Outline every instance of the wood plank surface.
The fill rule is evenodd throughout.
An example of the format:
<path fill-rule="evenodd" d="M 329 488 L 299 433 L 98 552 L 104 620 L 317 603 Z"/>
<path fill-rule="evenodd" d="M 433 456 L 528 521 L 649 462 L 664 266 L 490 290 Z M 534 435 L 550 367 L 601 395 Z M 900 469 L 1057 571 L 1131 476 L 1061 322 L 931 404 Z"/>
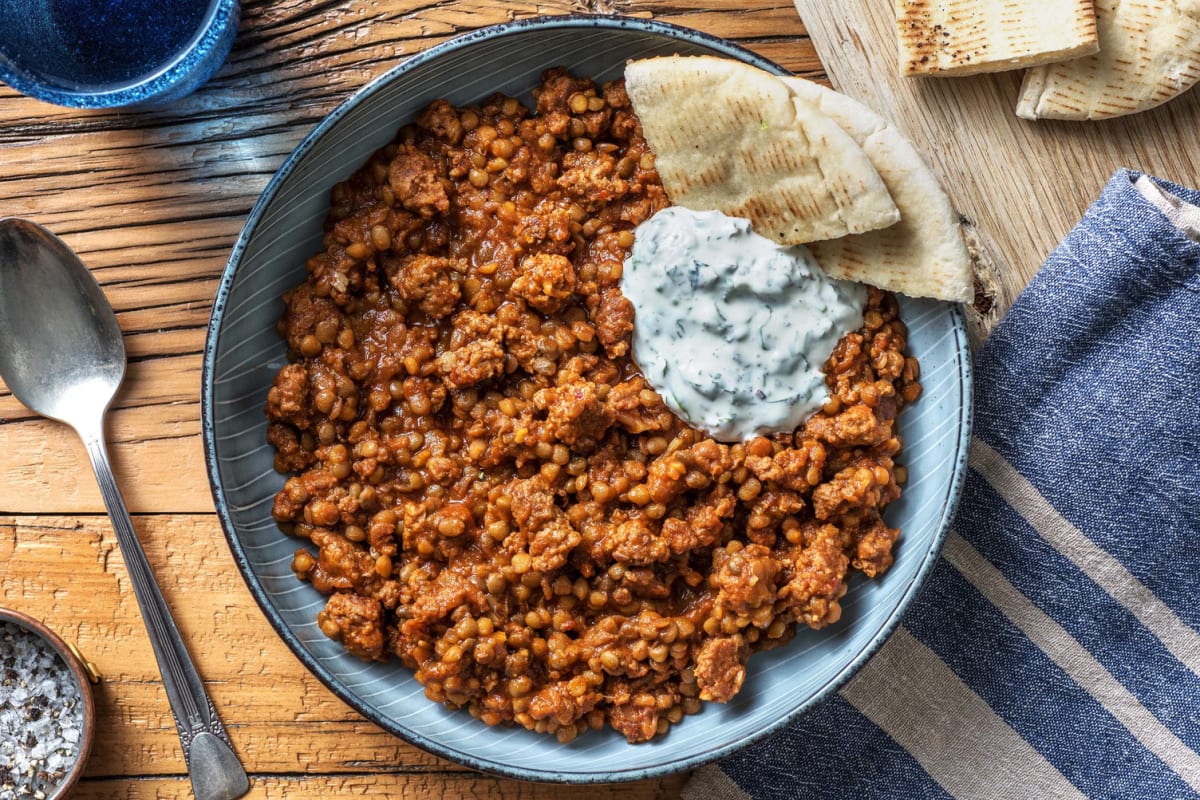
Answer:
<path fill-rule="evenodd" d="M 1123 119 L 1100 122 L 1034 122 L 1018 119 L 1014 112 L 1021 76 L 1018 71 L 964 78 L 904 78 L 899 75 L 893 3 L 876 0 L 839 0 L 834 14 L 827 0 L 794 0 L 834 86 L 870 106 L 898 125 L 928 158 L 964 219 L 965 230 L 980 254 L 977 273 L 992 292 L 975 321 L 978 334 L 989 331 L 1063 236 L 1072 228 L 1118 167 L 1132 168 L 1192 186 L 1200 184 L 1200 158 L 1192 132 L 1200 128 L 1200 94 L 1192 92 L 1160 108 Z"/>
<path fill-rule="evenodd" d="M 825 78 L 796 12 L 786 0 L 439 0 L 246 0 L 234 52 L 214 80 L 189 98 L 152 110 L 77 111 L 40 103 L 0 85 L 0 215 L 23 215 L 50 227 L 78 251 L 104 287 L 126 336 L 130 370 L 107 423 L 116 473 L 154 570 L 252 781 L 251 797 L 299 799 L 370 795 L 418 800 L 469 798 L 546 800 L 563 796 L 562 787 L 504 780 L 463 769 L 390 736 L 348 708 L 303 668 L 269 626 L 241 581 L 213 512 L 200 442 L 199 397 L 201 356 L 213 294 L 233 242 L 258 194 L 293 148 L 324 115 L 374 77 L 425 48 L 482 26 L 542 13 L 623 13 L 668 21 L 732 39 L 804 76 Z M 185 798 L 191 795 L 174 726 L 119 552 L 82 448 L 68 429 L 30 414 L 0 383 L 0 604 L 33 614 L 77 644 L 106 676 L 97 690 L 101 729 L 77 798 Z M 646 800 L 678 797 L 685 775 L 655 780 L 568 790 L 577 800 Z"/>
<path fill-rule="evenodd" d="M 482 776 L 413 748 L 362 719 L 308 673 L 275 635 L 244 587 L 212 510 L 199 433 L 200 362 L 213 294 L 228 253 L 253 202 L 290 151 L 325 114 L 374 77 L 428 46 L 485 25 L 541 13 L 598 12 L 654 17 L 732 39 L 800 74 L 825 81 L 824 69 L 796 11 L 787 0 L 374 0 L 246 0 L 234 53 L 215 79 L 194 95 L 154 111 L 77 111 L 39 103 L 0 85 L 0 214 L 27 216 L 52 228 L 80 253 L 104 287 L 126 335 L 131 366 L 108 425 L 116 471 L 153 567 L 251 778 L 252 797 L 301 799 L 372 795 L 401 798 L 557 798 L 564 789 Z M 800 0 L 836 82 L 902 124 L 945 178 L 998 278 L 997 314 L 1118 165 L 1140 166 L 1183 181 L 1200 182 L 1200 172 L 1184 144 L 1199 120 L 1194 98 L 1134 120 L 1088 127 L 1021 123 L 1010 117 L 1016 82 L 1010 77 L 901 84 L 891 77 L 894 47 L 881 14 L 890 4 L 864 0 Z M 177 736 L 113 535 L 80 444 L 68 429 L 30 414 L 0 386 L 0 603 L 43 618 L 96 662 L 106 678 L 97 691 L 101 729 L 78 798 L 190 797 Z M 657 780 L 568 790 L 577 800 L 678 798 L 685 775 Z M 1034 152 L 1012 153 L 1015 141 Z"/>
<path fill-rule="evenodd" d="M 252 777 L 248 800 L 330 800 L 348 797 L 383 797 L 397 800 L 559 800 L 566 790 L 562 786 L 515 782 L 470 772 L 435 772 L 431 773 L 296 776 L 292 775 L 262 775 Z M 193 796 L 187 779 L 154 777 L 134 780 L 86 780 L 73 797 L 77 800 L 142 800 L 150 797 L 159 800 L 185 800 Z M 633 784 L 575 787 L 569 789 L 571 800 L 666 800 L 679 797 L 682 777 L 677 776 L 657 781 Z"/>

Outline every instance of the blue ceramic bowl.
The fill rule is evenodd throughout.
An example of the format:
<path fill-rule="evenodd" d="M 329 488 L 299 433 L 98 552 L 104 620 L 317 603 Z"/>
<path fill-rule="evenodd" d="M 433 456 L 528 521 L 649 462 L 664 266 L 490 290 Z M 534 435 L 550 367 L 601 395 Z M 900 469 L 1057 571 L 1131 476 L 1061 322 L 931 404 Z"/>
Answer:
<path fill-rule="evenodd" d="M 55 104 L 78 108 L 99 108 L 159 104 L 189 94 L 209 79 L 227 58 L 238 29 L 240 0 L 107 0 L 0 0 L 0 80 L 22 93 Z"/>
<path fill-rule="evenodd" d="M 956 305 L 902 298 L 901 309 L 923 369 L 924 396 L 901 416 L 910 478 L 903 497 L 889 508 L 888 521 L 902 530 L 895 566 L 881 579 L 852 581 L 841 622 L 818 632 L 803 629 L 789 645 L 751 657 L 743 690 L 727 705 L 711 703 L 655 741 L 632 746 L 612 730 L 588 733 L 567 744 L 518 728 L 489 728 L 467 714 L 428 701 L 410 672 L 397 664 L 364 664 L 323 635 L 314 622 L 325 598 L 294 576 L 289 566 L 298 542 L 279 532 L 271 516 L 272 498 L 285 479 L 273 470 L 263 410 L 267 391 L 287 356 L 273 325 L 283 309 L 279 295 L 305 278 L 305 258 L 320 250 L 331 186 L 348 176 L 431 100 L 444 97 L 457 104 L 476 101 L 496 91 L 526 96 L 544 69 L 560 64 L 603 81 L 621 76 L 626 59 L 667 54 L 717 54 L 781 73 L 781 68 L 725 41 L 662 23 L 616 17 L 546 17 L 484 29 L 432 48 L 383 75 L 335 110 L 305 139 L 277 173 L 254 208 L 236 244 L 218 289 L 204 356 L 202 402 L 203 438 L 216 507 L 238 566 L 270 622 L 303 663 L 338 696 L 380 726 L 410 742 L 461 764 L 521 779 L 597 783 L 638 779 L 690 768 L 725 755 L 795 718 L 841 686 L 886 639 L 933 564 L 957 502 L 965 470 L 971 411 L 969 357 L 963 319 Z"/>

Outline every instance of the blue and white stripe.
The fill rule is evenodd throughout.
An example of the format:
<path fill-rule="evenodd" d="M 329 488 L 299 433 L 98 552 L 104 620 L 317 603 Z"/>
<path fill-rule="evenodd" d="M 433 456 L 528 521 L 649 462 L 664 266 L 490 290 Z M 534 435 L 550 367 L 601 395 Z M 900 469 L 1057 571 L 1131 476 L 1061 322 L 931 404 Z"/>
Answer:
<path fill-rule="evenodd" d="M 691 800 L 703 798 L 1200 798 L 1200 603 L 1195 602 L 1200 563 L 1200 213 L 1200 192 L 1119 171 L 1076 229 L 1070 233 L 980 352 L 976 364 L 976 424 L 965 496 L 939 562 L 896 633 L 839 694 L 770 739 L 696 773 L 684 794 Z"/>

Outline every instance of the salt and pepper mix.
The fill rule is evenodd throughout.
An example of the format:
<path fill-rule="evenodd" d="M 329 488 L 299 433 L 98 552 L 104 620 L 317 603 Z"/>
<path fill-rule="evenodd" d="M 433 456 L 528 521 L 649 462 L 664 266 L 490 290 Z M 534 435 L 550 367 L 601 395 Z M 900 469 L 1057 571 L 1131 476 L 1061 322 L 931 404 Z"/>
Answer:
<path fill-rule="evenodd" d="M 35 633 L 12 623 L 0 622 L 0 800 L 45 800 L 70 772 L 80 755 L 84 729 L 84 701 L 76 675 L 52 647 Z"/>

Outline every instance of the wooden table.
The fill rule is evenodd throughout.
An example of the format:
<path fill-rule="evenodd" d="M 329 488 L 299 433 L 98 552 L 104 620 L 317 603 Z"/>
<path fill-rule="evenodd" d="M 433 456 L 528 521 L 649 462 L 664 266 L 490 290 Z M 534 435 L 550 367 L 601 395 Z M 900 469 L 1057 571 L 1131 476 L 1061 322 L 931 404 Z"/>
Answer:
<path fill-rule="evenodd" d="M 82 255 L 105 288 L 125 334 L 131 366 L 108 426 L 115 467 L 152 565 L 251 778 L 253 797 L 328 798 L 367 793 L 406 798 L 556 798 L 565 790 L 480 775 L 406 745 L 356 715 L 302 668 L 263 618 L 238 575 L 213 511 L 199 437 L 200 356 L 216 283 L 248 210 L 287 154 L 322 117 L 354 91 L 406 57 L 456 34 L 516 17 L 582 11 L 650 16 L 730 38 L 804 76 L 825 79 L 821 62 L 790 0 L 443 0 L 278 0 L 247 0 L 238 41 L 226 67 L 200 93 L 155 112 L 79 112 L 42 104 L 0 86 L 0 215 L 26 216 L 52 228 Z M 1130 120 L 1091 126 L 1019 123 L 1008 113 L 1017 87 L 1013 75 L 906 84 L 891 74 L 891 11 L 874 0 L 795 0 L 805 8 L 837 84 L 895 120 L 922 149 L 952 195 L 977 250 L 992 309 L 973 319 L 976 335 L 985 332 L 1118 165 L 1137 167 L 1193 185 L 1200 182 L 1200 164 L 1187 147 L 1200 123 L 1200 94 Z M 32 416 L 0 384 L 0 604 L 33 614 L 79 645 L 106 676 L 97 690 L 101 729 L 78 798 L 189 797 L 190 789 L 171 715 L 115 541 L 81 445 L 67 428 Z M 651 781 L 569 790 L 574 799 L 677 797 L 686 775 Z"/>
<path fill-rule="evenodd" d="M 803 75 L 820 76 L 820 63 L 789 0 L 540 0 L 460 0 L 432 3 L 415 0 L 247 0 L 232 57 L 212 82 L 193 96 L 154 112 L 79 112 L 40 103 L 0 86 L 0 216 L 21 215 L 49 226 L 77 250 L 102 284 L 124 329 L 130 364 L 109 424 L 115 469 L 149 558 L 252 782 L 252 797 L 329 798 L 364 794 L 409 798 L 555 798 L 563 789 L 483 776 L 427 754 L 381 731 L 340 702 L 301 666 L 263 618 L 235 567 L 216 519 L 203 464 L 199 416 L 201 350 L 218 277 L 250 207 L 289 152 L 322 117 L 358 88 L 406 57 L 459 33 L 516 17 L 583 11 L 647 15 L 731 38 Z M 95 662 L 106 678 L 96 691 L 101 724 L 79 798 L 190 797 L 190 788 L 172 718 L 120 555 L 81 445 L 64 426 L 34 417 L 0 385 L 0 603 L 42 618 Z M 685 775 L 638 783 L 570 790 L 575 799 L 677 797 Z"/>

